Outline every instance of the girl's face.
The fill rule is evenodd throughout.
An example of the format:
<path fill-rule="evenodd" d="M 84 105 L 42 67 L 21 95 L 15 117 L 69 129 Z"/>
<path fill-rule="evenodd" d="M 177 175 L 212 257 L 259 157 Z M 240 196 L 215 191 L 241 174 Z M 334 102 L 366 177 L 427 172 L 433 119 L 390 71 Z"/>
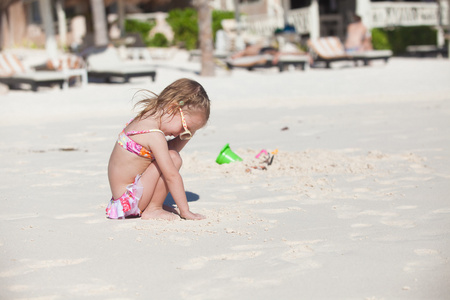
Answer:
<path fill-rule="evenodd" d="M 196 131 L 204 126 L 206 122 L 205 122 L 203 114 L 201 112 L 189 111 L 183 110 L 182 113 L 179 111 L 173 116 L 167 114 L 162 117 L 161 124 L 161 130 L 168 136 L 172 136 L 176 137 L 180 136 L 180 139 L 188 139 L 189 135 L 187 132 L 188 130 L 193 136 Z M 187 130 L 185 128 L 183 125 L 182 114 L 184 118 Z"/>

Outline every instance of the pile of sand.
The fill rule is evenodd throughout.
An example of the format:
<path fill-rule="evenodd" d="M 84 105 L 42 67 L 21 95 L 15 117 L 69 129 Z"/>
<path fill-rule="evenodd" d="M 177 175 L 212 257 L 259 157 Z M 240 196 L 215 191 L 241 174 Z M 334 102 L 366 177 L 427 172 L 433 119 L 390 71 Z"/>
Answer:
<path fill-rule="evenodd" d="M 244 160 L 220 165 L 213 161 L 203 159 L 208 154 L 195 153 L 183 155 L 183 172 L 188 174 L 208 174 L 213 177 L 226 178 L 237 183 L 264 182 L 265 187 L 274 190 L 288 190 L 311 197 L 312 193 L 338 192 L 335 187 L 336 183 L 339 179 L 360 178 L 376 180 L 394 176 L 399 170 L 424 173 L 430 171 L 425 164 L 426 159 L 414 153 L 387 154 L 377 150 L 366 152 L 356 149 L 349 149 L 340 151 L 334 150 L 312 149 L 299 152 L 291 152 L 280 150 L 266 150 L 267 154 L 263 153 L 257 158 L 260 151 L 252 149 L 239 149 L 235 152 Z"/>

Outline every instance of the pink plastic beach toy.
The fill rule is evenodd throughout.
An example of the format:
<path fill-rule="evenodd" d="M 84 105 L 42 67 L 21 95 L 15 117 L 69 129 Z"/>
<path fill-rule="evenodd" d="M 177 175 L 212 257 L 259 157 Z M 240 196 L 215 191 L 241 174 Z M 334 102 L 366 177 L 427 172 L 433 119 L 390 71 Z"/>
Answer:
<path fill-rule="evenodd" d="M 267 155 L 268 155 L 268 152 L 264 149 L 260 151 L 255 157 L 255 158 L 259 158 L 262 153 L 263 155 L 263 153 Z"/>

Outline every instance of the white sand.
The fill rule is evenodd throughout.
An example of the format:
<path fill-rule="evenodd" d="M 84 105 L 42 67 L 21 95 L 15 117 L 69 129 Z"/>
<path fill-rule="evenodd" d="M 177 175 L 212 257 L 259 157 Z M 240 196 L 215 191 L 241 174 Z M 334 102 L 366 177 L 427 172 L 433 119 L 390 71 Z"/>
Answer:
<path fill-rule="evenodd" d="M 334 70 L 316 69 L 278 73 L 277 69 L 256 71 L 236 70 L 229 74 L 221 69 L 215 78 L 202 78 L 194 73 L 200 68 L 198 62 L 187 62 L 187 53 L 179 53 L 172 61 L 156 61 L 158 68 L 156 83 L 144 78 L 135 78 L 128 84 L 90 84 L 85 88 L 72 88 L 63 92 L 56 89 L 42 89 L 38 92 L 12 91 L 0 97 L 0 108 L 1 232 L 0 299 L 448 299 L 450 276 L 450 61 L 441 59 L 410 59 L 394 58 L 386 65 L 378 61 L 368 68 L 336 63 Z M 182 173 L 192 210 L 208 216 L 207 220 L 166 222 L 135 219 L 116 221 L 105 219 L 104 210 L 110 197 L 106 171 L 109 155 L 119 131 L 133 114 L 131 97 L 137 89 L 146 88 L 158 93 L 168 84 L 181 77 L 188 77 L 201 81 L 213 102 L 211 121 L 183 151 L 184 165 Z M 243 162 L 219 166 L 214 159 L 226 143 L 243 158 Z M 278 150 L 272 165 L 262 171 L 251 167 L 265 164 L 253 158 L 261 149 Z"/>

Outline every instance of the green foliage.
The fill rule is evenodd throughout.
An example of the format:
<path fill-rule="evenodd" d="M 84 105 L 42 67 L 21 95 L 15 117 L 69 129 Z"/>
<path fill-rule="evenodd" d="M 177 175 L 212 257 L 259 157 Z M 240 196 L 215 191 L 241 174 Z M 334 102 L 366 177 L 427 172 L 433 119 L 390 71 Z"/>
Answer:
<path fill-rule="evenodd" d="M 169 41 L 164 34 L 160 33 L 156 33 L 153 38 L 149 41 L 149 45 L 147 46 L 156 47 L 168 47 L 169 45 Z"/>
<path fill-rule="evenodd" d="M 372 44 L 374 49 L 379 50 L 387 50 L 391 49 L 391 45 L 388 39 L 387 33 L 382 29 L 378 28 L 373 28 L 372 31 Z"/>
<path fill-rule="evenodd" d="M 174 43 L 181 47 L 184 47 L 189 50 L 197 48 L 198 40 L 198 26 L 197 22 L 198 18 L 196 9 L 188 8 L 183 10 L 179 9 L 175 9 L 170 11 L 166 20 L 171 27 L 174 33 Z"/>
<path fill-rule="evenodd" d="M 128 19 L 126 20 L 125 21 L 125 31 L 128 32 L 146 34 L 155 26 L 154 22 L 145 22 L 133 19 Z"/>
<path fill-rule="evenodd" d="M 125 20 L 125 31 L 128 33 L 136 33 L 140 34 L 141 37 L 144 42 L 147 46 L 151 44 L 151 40 L 149 37 L 149 33 L 152 28 L 156 25 L 155 21 L 151 21 L 145 22 L 137 20 L 132 19 L 129 19 Z"/>
<path fill-rule="evenodd" d="M 399 27 L 383 29 L 381 28 L 376 28 L 372 29 L 372 42 L 375 49 L 390 49 L 397 55 L 405 53 L 408 45 L 437 45 L 437 30 L 429 26 L 412 26 L 410 27 Z"/>
<path fill-rule="evenodd" d="M 167 20 L 174 32 L 174 43 L 189 50 L 198 48 L 198 37 L 199 33 L 198 22 L 198 15 L 196 9 L 188 8 L 183 10 L 179 9 L 170 10 Z M 222 29 L 221 22 L 224 19 L 234 19 L 234 12 L 226 11 L 218 11 L 214 10 L 212 13 L 212 29 L 214 38 L 218 30 Z"/>

